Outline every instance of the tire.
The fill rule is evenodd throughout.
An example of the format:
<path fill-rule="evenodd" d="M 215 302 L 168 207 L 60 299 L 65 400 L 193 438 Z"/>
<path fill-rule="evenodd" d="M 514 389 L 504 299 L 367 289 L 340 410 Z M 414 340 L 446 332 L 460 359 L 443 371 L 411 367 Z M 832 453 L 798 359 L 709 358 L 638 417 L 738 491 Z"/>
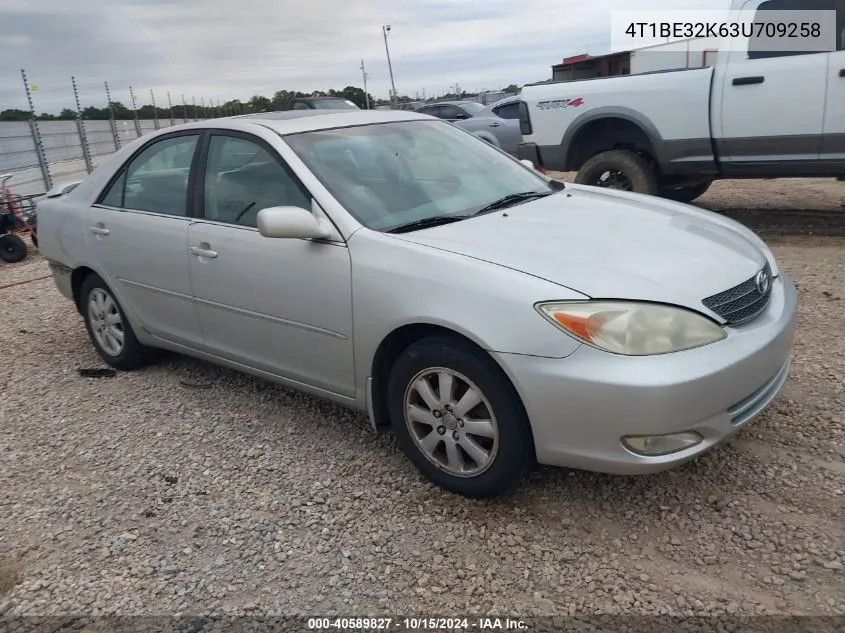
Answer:
<path fill-rule="evenodd" d="M 449 337 L 433 336 L 414 343 L 401 354 L 392 367 L 388 383 L 387 402 L 390 420 L 399 444 L 405 454 L 423 475 L 442 488 L 472 498 L 488 498 L 502 495 L 522 480 L 535 462 L 533 442 L 529 421 L 517 393 L 504 373 L 491 358 L 460 341 Z M 455 392 L 450 405 L 443 401 L 436 402 L 434 407 L 427 405 L 414 385 L 420 381 L 440 374 L 451 375 Z M 478 404 L 467 409 L 459 400 L 468 391 L 465 386 L 471 386 L 482 394 Z M 415 404 L 416 422 L 406 415 L 406 403 Z M 439 378 L 427 395 L 436 399 L 439 395 Z M 434 449 L 427 454 L 420 443 L 430 438 Z M 460 462 L 463 474 L 450 472 L 450 465 Z M 479 458 L 478 447 L 485 449 L 489 459 Z M 446 450 L 450 444 L 453 461 L 449 461 Z M 482 424 L 481 419 L 489 420 L 493 424 Z"/>
<path fill-rule="evenodd" d="M 662 197 L 679 202 L 690 203 L 705 193 L 710 187 L 713 181 L 709 180 L 696 185 L 670 188 L 661 188 L 658 194 Z"/>
<path fill-rule="evenodd" d="M 102 359 L 113 368 L 124 371 L 130 371 L 147 365 L 155 355 L 155 350 L 142 345 L 138 340 L 119 303 L 104 281 L 97 274 L 89 274 L 82 283 L 80 294 L 81 310 L 89 336 L 96 350 Z M 107 337 L 106 333 L 110 324 L 104 319 L 95 318 L 96 314 L 120 318 L 116 328 L 122 332 L 123 340 L 121 347 L 109 349 L 103 341 L 113 337 Z M 101 300 L 99 313 L 96 305 L 91 305 L 94 300 Z"/>
<path fill-rule="evenodd" d="M 4 262 L 11 263 L 19 262 L 26 258 L 28 252 L 26 244 L 21 238 L 16 235 L 10 234 L 0 235 L 0 257 Z"/>
<path fill-rule="evenodd" d="M 579 170 L 574 181 L 579 184 L 621 189 L 648 195 L 654 195 L 658 189 L 656 176 L 648 162 L 641 156 L 633 152 L 625 150 L 612 150 L 599 153 L 586 161 Z M 613 182 L 623 186 L 615 186 L 607 184 L 602 184 L 602 176 L 608 172 L 612 175 L 604 182 Z"/>

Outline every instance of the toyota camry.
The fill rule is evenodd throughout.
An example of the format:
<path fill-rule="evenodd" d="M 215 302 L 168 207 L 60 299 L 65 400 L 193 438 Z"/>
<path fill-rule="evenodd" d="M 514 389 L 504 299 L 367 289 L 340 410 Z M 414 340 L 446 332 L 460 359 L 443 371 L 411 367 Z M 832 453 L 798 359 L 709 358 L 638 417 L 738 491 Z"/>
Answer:
<path fill-rule="evenodd" d="M 39 207 L 39 239 L 58 288 L 79 310 L 95 350 L 113 368 L 130 371 L 152 362 L 160 348 L 175 351 L 258 376 L 365 412 L 374 428 L 391 427 L 407 457 L 426 477 L 446 489 L 474 497 L 496 496 L 514 486 L 535 463 L 627 475 L 657 472 L 693 459 L 736 433 L 776 397 L 788 377 L 797 303 L 796 289 L 760 238 L 737 222 L 691 206 L 627 192 L 559 183 L 450 123 L 412 112 L 351 110 L 269 113 L 190 123 L 148 134 L 120 149 L 82 182 L 55 189 Z"/>

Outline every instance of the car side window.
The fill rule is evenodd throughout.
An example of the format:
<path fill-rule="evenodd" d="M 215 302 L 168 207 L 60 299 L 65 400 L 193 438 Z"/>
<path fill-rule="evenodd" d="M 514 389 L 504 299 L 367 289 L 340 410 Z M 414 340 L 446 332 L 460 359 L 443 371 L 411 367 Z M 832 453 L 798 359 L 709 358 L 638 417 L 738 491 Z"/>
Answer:
<path fill-rule="evenodd" d="M 273 150 L 258 142 L 237 136 L 215 134 L 210 137 L 204 180 L 204 218 L 211 220 L 256 228 L 258 212 L 265 208 L 280 206 L 295 206 L 311 210 L 311 199 L 304 187 Z"/>
<path fill-rule="evenodd" d="M 834 9 L 834 3 L 841 0 L 766 0 L 759 4 L 756 10 L 753 23 L 766 24 L 773 21 L 768 12 L 779 11 L 829 11 Z M 816 54 L 822 51 L 767 50 L 775 40 L 765 35 L 759 37 L 755 36 L 748 39 L 748 59 L 758 59 L 809 54 Z M 837 14 L 837 23 L 840 21 Z M 778 16 L 777 20 L 782 19 Z"/>
<path fill-rule="evenodd" d="M 100 199 L 101 204 L 127 209 L 181 216 L 188 216 L 188 181 L 192 162 L 197 145 L 198 135 L 182 135 L 163 139 L 148 146 L 132 159 Z"/>
<path fill-rule="evenodd" d="M 427 107 L 420 108 L 417 112 L 431 116 L 439 117 L 438 106 L 425 106 Z"/>
<path fill-rule="evenodd" d="M 440 118 L 449 120 L 453 120 L 458 118 L 463 114 L 459 109 L 452 106 L 439 106 L 439 114 Z"/>
<path fill-rule="evenodd" d="M 835 10 L 836 10 L 837 32 L 837 50 L 841 51 L 845 50 L 845 0 L 834 0 Z"/>
<path fill-rule="evenodd" d="M 494 114 L 504 119 L 519 119 L 519 107 L 518 102 L 512 102 L 493 109 Z"/>

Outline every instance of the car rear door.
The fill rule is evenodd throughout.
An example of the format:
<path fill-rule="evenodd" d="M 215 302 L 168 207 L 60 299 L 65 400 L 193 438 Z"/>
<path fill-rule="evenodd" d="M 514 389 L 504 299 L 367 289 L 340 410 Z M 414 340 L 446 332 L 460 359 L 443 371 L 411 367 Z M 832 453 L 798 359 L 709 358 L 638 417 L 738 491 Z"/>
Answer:
<path fill-rule="evenodd" d="M 727 170 L 764 169 L 768 175 L 774 168 L 789 173 L 815 163 L 820 156 L 827 84 L 828 52 L 807 53 L 755 50 L 761 40 L 750 39 L 744 41 L 732 40 L 732 50 L 726 52 L 729 58 L 716 66 L 722 71 L 713 95 L 716 118 L 713 132 L 718 153 Z M 754 22 L 766 23 L 768 11 L 831 9 L 832 0 L 748 0 L 741 9 L 753 13 Z"/>
<path fill-rule="evenodd" d="M 212 131 L 203 146 L 198 191 L 200 217 L 190 226 L 188 242 L 193 295 L 204 337 L 204 349 L 223 358 L 311 387 L 350 397 L 354 396 L 354 377 L 352 331 L 351 260 L 344 241 L 264 238 L 255 228 L 259 210 L 275 206 L 295 206 L 312 210 L 312 197 L 270 143 L 254 135 L 226 130 Z"/>
<path fill-rule="evenodd" d="M 192 300 L 188 267 L 188 227 L 192 210 L 192 199 L 189 195 L 196 173 L 192 168 L 197 156 L 200 134 L 194 130 L 158 136 L 138 150 L 117 173 L 87 213 L 88 244 L 101 274 L 129 313 L 137 318 L 141 327 L 158 337 L 192 347 L 202 341 Z"/>
<path fill-rule="evenodd" d="M 827 92 L 823 132 L 821 157 L 823 161 L 830 161 L 837 164 L 842 173 L 845 173 L 845 0 L 834 0 L 837 17 L 837 51 L 829 53 Z"/>

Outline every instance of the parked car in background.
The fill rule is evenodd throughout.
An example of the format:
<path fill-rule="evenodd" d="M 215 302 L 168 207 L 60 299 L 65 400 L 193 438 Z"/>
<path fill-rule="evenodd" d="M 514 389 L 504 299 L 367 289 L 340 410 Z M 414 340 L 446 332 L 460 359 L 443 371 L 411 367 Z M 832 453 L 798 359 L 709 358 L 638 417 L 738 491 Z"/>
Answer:
<path fill-rule="evenodd" d="M 375 428 L 391 424 L 401 448 L 421 472 L 444 488 L 470 496 L 495 496 L 517 483 L 535 463 L 621 474 L 651 473 L 694 459 L 740 429 L 773 400 L 787 380 L 797 307 L 797 291 L 760 238 L 742 225 L 708 211 L 660 199 L 557 182 L 452 125 L 417 113 L 392 111 L 326 112 L 272 112 L 178 125 L 143 136 L 112 155 L 80 185 L 53 191 L 39 207 L 39 245 L 60 291 L 74 303 L 102 360 L 120 370 L 139 369 L 163 348 L 205 359 L 366 412 Z"/>
<path fill-rule="evenodd" d="M 494 116 L 505 119 L 512 119 L 516 120 L 520 119 L 520 109 L 519 104 L 522 98 L 518 95 L 513 95 L 499 100 L 485 107 L 483 111 L 479 113 L 479 116 Z"/>
<path fill-rule="evenodd" d="M 323 96 L 316 96 L 312 97 L 300 97 L 293 100 L 292 110 L 308 110 L 312 109 L 329 110 L 361 110 L 356 104 L 349 100 L 343 98 Z"/>
<path fill-rule="evenodd" d="M 436 117 L 450 122 L 474 134 L 480 138 L 510 154 L 516 156 L 522 137 L 518 120 L 505 119 L 493 113 L 491 109 L 479 103 L 470 101 L 451 101 L 426 104 L 415 109 L 416 112 Z"/>
<path fill-rule="evenodd" d="M 767 10 L 836 9 L 836 51 L 804 53 L 765 50 L 766 39 L 734 39 L 718 53 L 713 67 L 668 71 L 525 86 L 521 91 L 523 144 L 518 155 L 546 168 L 563 171 L 577 171 L 576 183 L 619 188 L 689 202 L 703 194 L 715 179 L 786 177 L 835 177 L 845 175 L 845 0 L 782 0 L 777 3 L 764 0 L 734 0 L 732 10 L 746 12 L 753 23 L 768 23 Z"/>

